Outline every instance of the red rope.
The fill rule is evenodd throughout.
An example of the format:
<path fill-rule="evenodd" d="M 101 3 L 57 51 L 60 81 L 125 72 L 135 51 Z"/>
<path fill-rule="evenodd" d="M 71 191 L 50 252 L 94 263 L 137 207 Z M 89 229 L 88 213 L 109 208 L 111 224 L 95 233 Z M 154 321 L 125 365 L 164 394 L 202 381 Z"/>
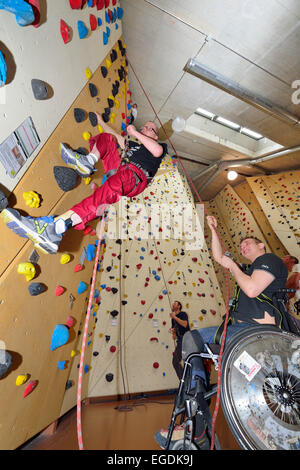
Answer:
<path fill-rule="evenodd" d="M 215 436 L 215 425 L 220 403 L 221 381 L 221 369 L 222 357 L 224 349 L 227 330 L 227 325 L 229 313 L 229 290 L 228 269 L 225 269 L 226 289 L 226 310 L 225 323 L 221 346 L 218 363 L 218 373 L 217 394 L 215 408 L 213 413 L 212 422 L 212 437 L 210 450 L 214 450 Z M 178 155 L 176 150 L 173 145 L 162 123 L 153 106 L 134 69 L 132 65 L 127 58 L 128 63 L 132 70 L 150 106 L 159 122 L 161 127 L 166 135 L 167 139 L 175 154 L 177 159 L 180 163 L 187 178 L 190 184 L 198 198 L 199 202 L 203 204 L 205 214 L 208 215 L 208 213 L 203 202 L 190 177 L 187 173 L 184 165 Z M 225 247 L 216 230 L 215 230 L 222 247 L 225 252 Z"/>

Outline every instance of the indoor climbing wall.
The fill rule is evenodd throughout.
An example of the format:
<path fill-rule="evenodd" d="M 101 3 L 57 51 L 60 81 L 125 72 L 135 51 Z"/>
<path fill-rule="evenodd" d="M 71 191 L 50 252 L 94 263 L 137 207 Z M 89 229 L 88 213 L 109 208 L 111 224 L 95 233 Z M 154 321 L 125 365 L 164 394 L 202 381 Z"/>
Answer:
<path fill-rule="evenodd" d="M 46 255 L 36 250 L 31 242 L 12 233 L 1 220 L 0 242 L 2 248 L 0 258 L 1 273 L 0 280 L 0 354 L 1 358 L 0 377 L 0 440 L 2 449 L 14 449 L 45 428 L 59 417 L 66 390 L 74 387 L 74 381 L 70 373 L 73 364 L 79 356 L 88 301 L 97 240 L 94 221 L 83 231 L 71 229 L 65 234 L 56 255 Z M 85 154 L 89 151 L 88 139 L 102 131 L 95 121 L 94 111 L 98 111 L 108 123 L 120 131 L 128 121 L 128 111 L 130 107 L 130 96 L 127 91 L 125 52 L 125 45 L 119 38 L 110 48 L 93 73 L 83 68 L 80 72 L 85 76 L 85 83 L 75 100 L 69 103 L 69 108 L 25 174 L 20 180 L 8 200 L 9 207 L 13 207 L 25 215 L 36 217 L 63 213 L 78 201 L 91 194 L 104 181 L 102 163 L 96 165 L 96 171 L 91 178 L 83 178 L 65 165 L 60 155 L 60 143 L 63 142 Z M 86 397 L 91 350 L 88 344 L 85 358 L 82 397 Z M 9 354 L 11 361 L 6 369 L 3 365 L 2 356 L 4 352 Z M 74 400 L 67 403 L 68 410 L 76 404 Z"/>
<path fill-rule="evenodd" d="M 299 199 L 300 189 L 300 171 L 296 170 L 291 172 L 285 172 L 280 174 L 260 177 L 258 178 L 253 177 L 247 179 L 269 222 L 278 238 L 289 254 L 299 257 L 300 251 L 300 224 L 299 209 L 300 203 Z"/>
<path fill-rule="evenodd" d="M 219 324 L 221 317 L 225 312 L 224 304 L 204 238 L 201 225 L 197 226 L 195 208 L 189 187 L 178 171 L 171 158 L 167 156 L 151 185 L 138 197 L 130 199 L 123 198 L 117 205 L 110 209 L 105 241 L 105 250 L 100 269 L 98 285 L 100 300 L 99 308 L 94 313 L 93 320 L 89 330 L 92 351 L 90 367 L 88 397 L 108 396 L 174 388 L 178 386 L 178 380 L 172 366 L 172 355 L 175 345 L 170 332 L 171 322 L 170 315 L 172 303 L 176 300 L 182 302 L 183 310 L 188 313 L 191 328 L 197 328 Z M 69 389 L 65 396 L 74 394 L 74 390 Z M 117 229 L 113 221 L 117 221 Z M 193 245 L 199 241 L 199 245 Z"/>

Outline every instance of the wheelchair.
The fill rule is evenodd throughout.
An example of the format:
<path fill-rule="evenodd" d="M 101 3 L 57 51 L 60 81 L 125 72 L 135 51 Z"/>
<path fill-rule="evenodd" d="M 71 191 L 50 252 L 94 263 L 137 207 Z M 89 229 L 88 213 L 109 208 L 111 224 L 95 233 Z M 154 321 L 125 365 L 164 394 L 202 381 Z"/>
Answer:
<path fill-rule="evenodd" d="M 228 340 L 222 356 L 221 371 L 221 386 L 220 400 L 224 415 L 230 429 L 237 442 L 243 450 L 300 450 L 300 337 L 296 334 L 285 331 L 270 325 L 255 325 L 241 331 Z M 194 352 L 185 357 L 183 374 L 175 400 L 166 443 L 165 450 L 170 448 L 171 438 L 177 417 L 181 416 L 181 423 L 185 422 L 184 438 L 173 445 L 172 450 L 202 450 L 194 443 L 195 415 L 200 414 L 205 422 L 207 439 L 210 445 L 212 440 L 212 418 L 209 407 L 210 398 L 217 394 L 217 385 L 213 385 L 207 390 L 203 389 L 201 377 L 197 375 L 197 360 L 207 359 L 212 360 L 218 369 L 220 346 L 215 344 L 205 344 L 206 352 Z M 215 433 L 214 440 L 214 450 L 221 450 L 219 439 Z"/>

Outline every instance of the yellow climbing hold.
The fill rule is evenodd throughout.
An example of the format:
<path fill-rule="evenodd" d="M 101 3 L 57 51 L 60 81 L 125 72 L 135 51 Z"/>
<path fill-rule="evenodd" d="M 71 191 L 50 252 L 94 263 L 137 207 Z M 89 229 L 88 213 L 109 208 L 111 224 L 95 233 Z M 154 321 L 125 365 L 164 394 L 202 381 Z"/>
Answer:
<path fill-rule="evenodd" d="M 99 124 L 97 125 L 99 132 L 99 133 L 103 133 L 104 132 L 101 126 Z"/>
<path fill-rule="evenodd" d="M 25 383 L 28 379 L 28 375 L 27 374 L 25 375 L 18 375 L 17 379 L 16 380 L 16 385 L 19 386 Z"/>
<path fill-rule="evenodd" d="M 61 254 L 60 263 L 62 264 L 66 264 L 71 260 L 71 256 L 68 254 L 63 254 L 62 256 Z"/>
<path fill-rule="evenodd" d="M 108 69 L 111 67 L 112 63 L 109 59 L 106 59 L 106 64 Z"/>
<path fill-rule="evenodd" d="M 85 68 L 85 73 L 87 81 L 88 80 L 91 78 L 92 74 L 91 70 L 89 68 Z"/>
<path fill-rule="evenodd" d="M 36 272 L 35 268 L 33 264 L 28 262 L 23 262 L 18 265 L 17 272 L 25 275 L 27 281 L 29 281 L 33 279 L 36 273 Z"/>
<path fill-rule="evenodd" d="M 32 208 L 36 208 L 39 207 L 40 203 L 40 199 L 37 193 L 31 190 L 27 192 L 25 192 L 23 193 L 23 197 L 26 205 Z"/>
<path fill-rule="evenodd" d="M 88 141 L 91 137 L 91 136 L 90 132 L 87 132 L 87 131 L 83 133 L 83 136 L 84 140 Z"/>
<path fill-rule="evenodd" d="M 84 178 L 83 178 L 85 186 L 86 184 L 87 186 L 90 182 L 92 178 L 90 177 L 86 177 Z"/>

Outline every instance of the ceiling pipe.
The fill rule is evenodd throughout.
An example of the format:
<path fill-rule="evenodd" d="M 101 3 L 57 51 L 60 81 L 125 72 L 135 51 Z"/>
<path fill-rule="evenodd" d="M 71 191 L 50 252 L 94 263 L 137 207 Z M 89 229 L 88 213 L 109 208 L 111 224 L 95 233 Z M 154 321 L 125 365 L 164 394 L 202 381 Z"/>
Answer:
<path fill-rule="evenodd" d="M 189 59 L 184 68 L 185 71 L 211 84 L 259 109 L 260 110 L 269 114 L 275 118 L 279 119 L 291 125 L 296 126 L 300 125 L 300 118 L 292 114 L 288 111 L 280 106 L 275 104 L 268 100 L 262 97 L 254 95 L 252 92 L 240 86 L 238 83 L 226 78 L 218 73 L 203 65 L 193 59 Z"/>
<path fill-rule="evenodd" d="M 288 149 L 282 150 L 272 154 L 254 159 L 230 160 L 226 161 L 220 160 L 204 170 L 194 177 L 193 181 L 194 181 L 205 175 L 209 170 L 216 169 L 216 170 L 208 179 L 202 186 L 201 184 L 200 192 L 202 192 L 213 180 L 220 172 L 225 170 L 229 168 L 234 168 L 242 166 L 248 166 L 250 167 L 263 162 L 273 159 L 281 157 L 300 150 L 300 146 L 295 146 L 297 147 L 292 147 Z"/>

